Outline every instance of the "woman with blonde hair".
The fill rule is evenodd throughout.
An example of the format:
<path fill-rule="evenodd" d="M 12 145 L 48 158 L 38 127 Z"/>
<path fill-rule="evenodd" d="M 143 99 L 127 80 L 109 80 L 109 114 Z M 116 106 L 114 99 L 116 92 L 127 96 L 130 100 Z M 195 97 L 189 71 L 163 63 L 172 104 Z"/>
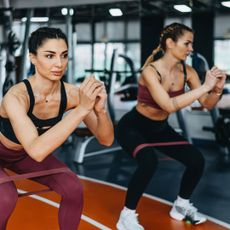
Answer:
<path fill-rule="evenodd" d="M 191 28 L 179 23 L 174 23 L 165 27 L 161 33 L 159 45 L 147 59 L 143 67 L 139 81 L 137 104 L 133 109 L 122 117 L 118 124 L 117 133 L 117 139 L 124 150 L 137 160 L 137 168 L 132 177 L 129 183 L 126 195 L 125 206 L 121 212 L 119 220 L 117 224 L 117 229 L 122 230 L 143 230 L 144 228 L 138 221 L 136 210 L 137 205 L 141 197 L 155 172 L 158 161 L 156 151 L 158 150 L 170 157 L 182 163 L 185 167 L 180 186 L 179 194 L 170 212 L 170 216 L 177 220 L 183 220 L 188 219 L 194 224 L 199 224 L 205 222 L 206 218 L 197 211 L 190 201 L 190 198 L 202 175 L 204 168 L 204 159 L 200 151 L 179 134 L 169 125 L 168 120 L 169 115 L 193 103 L 194 101 L 199 100 L 203 107 L 209 109 L 213 108 L 219 100 L 227 76 L 215 66 L 206 73 L 205 80 L 202 85 L 195 70 L 190 66 L 185 64 L 186 57 L 193 51 L 193 32 Z M 190 90 L 185 92 L 185 83 L 189 86 Z"/>

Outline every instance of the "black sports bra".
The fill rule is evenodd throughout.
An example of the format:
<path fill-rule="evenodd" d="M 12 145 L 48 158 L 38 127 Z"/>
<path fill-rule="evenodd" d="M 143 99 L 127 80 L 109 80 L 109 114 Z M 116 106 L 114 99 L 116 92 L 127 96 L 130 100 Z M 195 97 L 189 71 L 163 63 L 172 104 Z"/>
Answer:
<path fill-rule="evenodd" d="M 65 89 L 63 81 L 61 81 L 61 100 L 58 115 L 55 117 L 47 119 L 40 119 L 36 117 L 33 113 L 34 103 L 35 105 L 35 100 L 31 85 L 27 79 L 24 79 L 23 82 L 25 83 L 29 97 L 30 101 L 30 106 L 28 111 L 27 114 L 31 119 L 35 126 L 37 127 L 38 133 L 40 135 L 42 134 L 61 120 L 64 113 L 66 109 L 67 102 L 67 98 Z M 9 119 L 8 118 L 0 117 L 0 126 L 1 130 L 0 130 L 3 135 L 12 141 L 16 143 L 21 144 L 20 143 L 15 135 L 14 131 Z"/>

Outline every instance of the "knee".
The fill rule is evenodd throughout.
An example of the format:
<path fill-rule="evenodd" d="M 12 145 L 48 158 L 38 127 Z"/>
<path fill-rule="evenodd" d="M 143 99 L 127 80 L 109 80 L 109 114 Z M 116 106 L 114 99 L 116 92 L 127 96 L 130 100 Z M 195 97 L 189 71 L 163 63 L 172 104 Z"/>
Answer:
<path fill-rule="evenodd" d="M 189 164 L 190 167 L 194 168 L 198 171 L 203 171 L 203 170 L 205 166 L 205 160 L 203 156 L 200 152 L 197 152 L 197 154 L 193 154 L 191 157 Z"/>
<path fill-rule="evenodd" d="M 71 179 L 67 180 L 66 179 L 65 186 L 65 193 L 63 194 L 63 198 L 68 200 L 76 204 L 77 202 L 79 206 L 83 204 L 83 187 L 80 181 L 76 175 L 74 174 L 75 175 L 71 175 Z"/>

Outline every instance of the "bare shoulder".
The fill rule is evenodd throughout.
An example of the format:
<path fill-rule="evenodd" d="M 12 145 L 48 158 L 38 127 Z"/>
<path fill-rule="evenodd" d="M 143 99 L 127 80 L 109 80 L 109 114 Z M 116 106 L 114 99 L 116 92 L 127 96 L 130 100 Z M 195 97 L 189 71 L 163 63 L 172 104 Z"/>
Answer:
<path fill-rule="evenodd" d="M 198 76 L 196 70 L 191 66 L 187 64 L 186 65 L 187 79 L 189 80 L 193 78 Z"/>
<path fill-rule="evenodd" d="M 155 70 L 152 68 L 154 67 L 152 67 L 149 65 L 145 67 L 142 71 L 142 75 L 146 75 L 145 76 L 154 74 Z"/>
<path fill-rule="evenodd" d="M 21 103 L 28 103 L 28 93 L 24 84 L 25 83 L 18 83 L 11 87 L 4 97 L 3 96 L 3 101 L 10 101 L 11 99 L 13 100 L 17 100 Z"/>
<path fill-rule="evenodd" d="M 149 81 L 160 81 L 160 77 L 158 73 L 157 74 L 157 69 L 149 65 L 150 66 L 145 67 L 142 72 L 141 75 L 141 76 L 143 80 L 148 82 Z"/>
<path fill-rule="evenodd" d="M 6 112 L 6 110 L 13 110 L 20 107 L 22 110 L 27 111 L 28 109 L 29 103 L 29 99 L 28 94 L 26 88 L 23 83 L 19 83 L 11 87 L 4 97 L 3 97 L 1 105 L 1 112 Z"/>

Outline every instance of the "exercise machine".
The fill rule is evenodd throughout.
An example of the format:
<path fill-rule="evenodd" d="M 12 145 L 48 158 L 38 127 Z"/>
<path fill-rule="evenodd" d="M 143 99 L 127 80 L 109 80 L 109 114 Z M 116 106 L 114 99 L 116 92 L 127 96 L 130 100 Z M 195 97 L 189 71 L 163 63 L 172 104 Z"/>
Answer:
<path fill-rule="evenodd" d="M 4 48 L 6 51 L 6 60 L 5 69 L 6 71 L 5 80 L 3 84 L 2 91 L 2 92 L 4 96 L 11 86 L 13 86 L 16 82 L 16 66 L 15 51 L 19 48 L 20 44 L 20 42 L 15 34 L 12 29 L 12 7 L 11 9 L 9 0 L 3 0 L 4 9 L 3 10 L 3 21 L 4 41 L 5 45 Z"/>

